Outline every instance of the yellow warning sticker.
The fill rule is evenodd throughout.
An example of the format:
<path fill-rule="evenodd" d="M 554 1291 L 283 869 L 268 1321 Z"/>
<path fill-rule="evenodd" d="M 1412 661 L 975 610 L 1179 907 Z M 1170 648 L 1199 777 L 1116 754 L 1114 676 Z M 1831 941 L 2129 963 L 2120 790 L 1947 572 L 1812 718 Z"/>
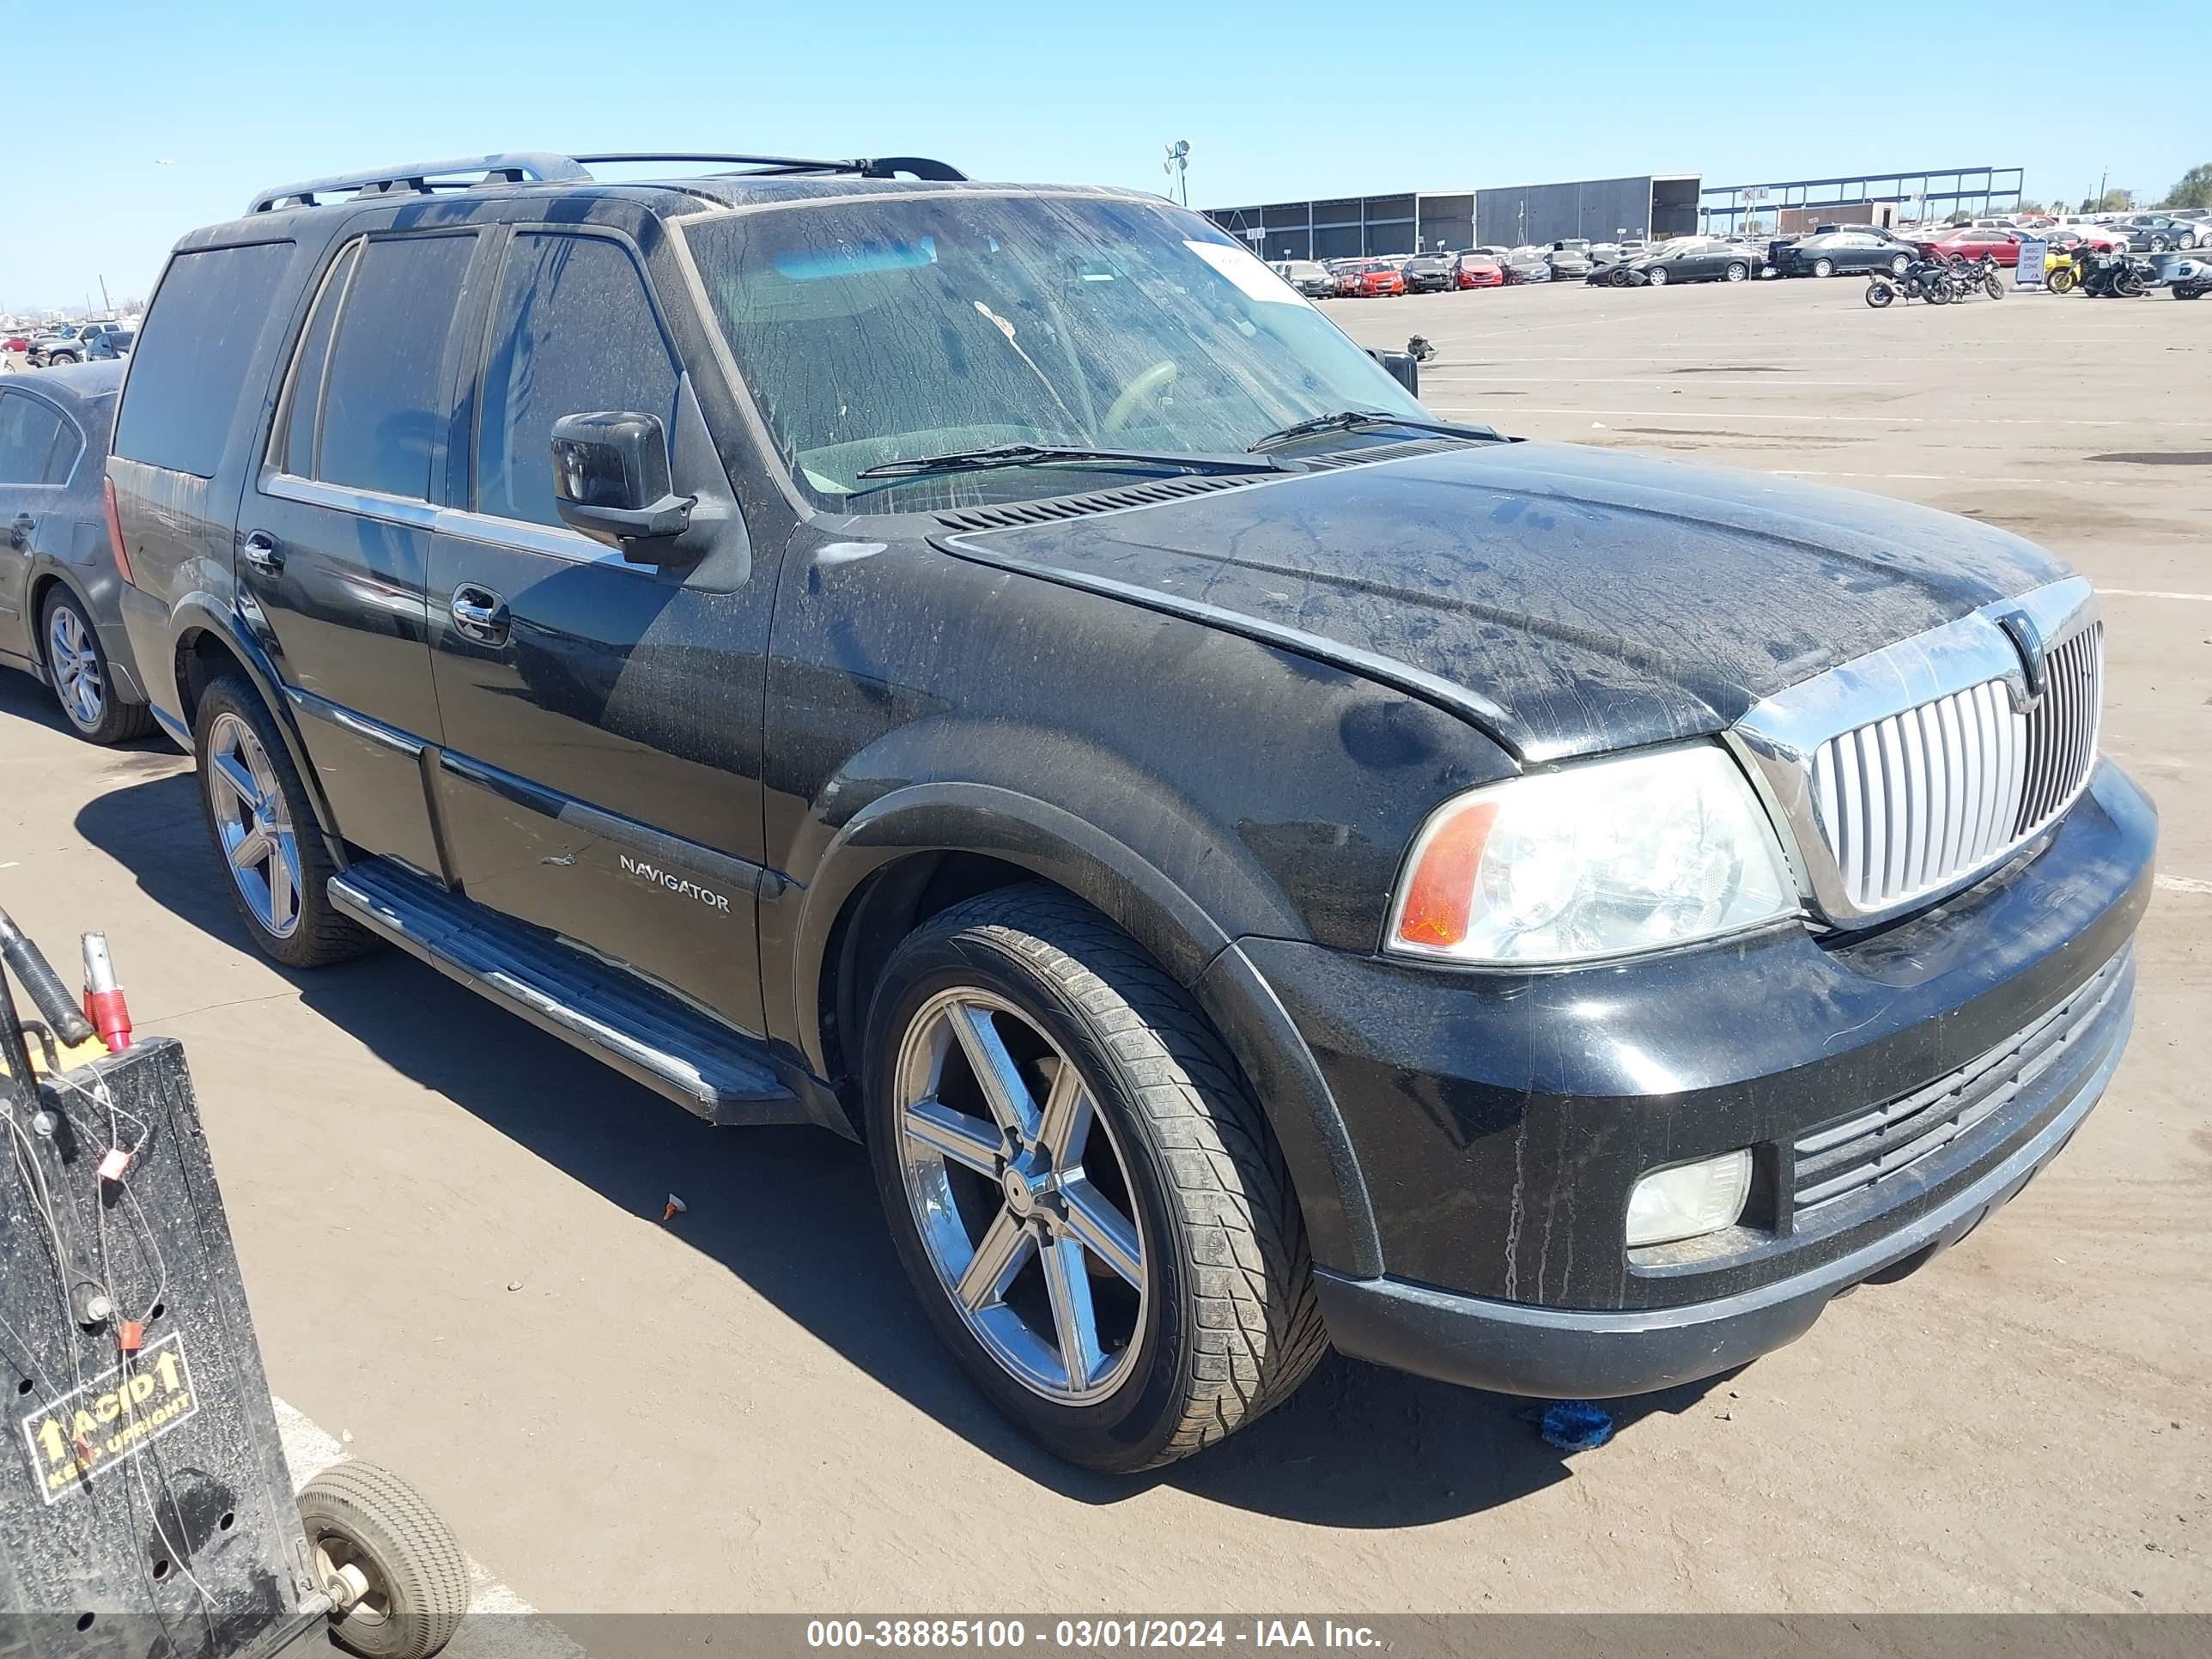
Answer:
<path fill-rule="evenodd" d="M 118 1468 L 155 1441 L 196 1413 L 198 1403 L 179 1335 L 173 1333 L 58 1400 L 40 1403 L 20 1419 L 45 1503 L 52 1505 L 113 1468 Z"/>

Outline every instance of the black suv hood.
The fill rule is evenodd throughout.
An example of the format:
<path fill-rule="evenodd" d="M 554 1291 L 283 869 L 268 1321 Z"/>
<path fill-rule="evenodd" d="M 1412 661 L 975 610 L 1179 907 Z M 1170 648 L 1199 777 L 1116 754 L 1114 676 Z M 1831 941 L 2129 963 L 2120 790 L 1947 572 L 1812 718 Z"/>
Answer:
<path fill-rule="evenodd" d="M 1525 760 L 1542 760 L 1720 732 L 1761 698 L 1832 665 L 2070 574 L 2058 560 L 2021 538 L 1975 521 L 1877 496 L 1565 444 L 1472 445 L 1211 491 L 1145 507 L 945 538 L 949 549 L 1228 623 L 1248 621 L 1264 636 L 1303 635 L 1465 690 L 1486 726 Z"/>

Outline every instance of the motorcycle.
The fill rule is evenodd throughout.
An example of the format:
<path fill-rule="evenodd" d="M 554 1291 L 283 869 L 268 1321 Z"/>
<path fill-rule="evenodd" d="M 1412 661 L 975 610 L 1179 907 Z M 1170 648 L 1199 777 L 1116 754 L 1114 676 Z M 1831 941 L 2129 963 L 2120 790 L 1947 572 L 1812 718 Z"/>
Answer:
<path fill-rule="evenodd" d="M 1985 253 L 1978 259 L 1960 258 L 1944 262 L 1936 279 L 1949 290 L 1949 298 L 1961 299 L 1980 291 L 1993 299 L 2002 298 L 2005 291 L 2001 270 L 1993 256 Z"/>
<path fill-rule="evenodd" d="M 1865 301 L 1871 308 L 1882 309 L 1897 301 L 1918 299 L 1933 305 L 1947 304 L 1952 297 L 1948 283 L 1940 279 L 1945 266 L 1941 260 L 1921 258 L 1910 264 L 1902 274 L 1894 274 L 1884 267 L 1869 270 Z"/>
<path fill-rule="evenodd" d="M 2089 297 L 2138 298 L 2148 292 L 2156 272 L 2149 262 L 2123 254 L 2103 255 L 2092 252 L 2085 255 L 2087 267 L 2081 280 L 2081 291 Z"/>

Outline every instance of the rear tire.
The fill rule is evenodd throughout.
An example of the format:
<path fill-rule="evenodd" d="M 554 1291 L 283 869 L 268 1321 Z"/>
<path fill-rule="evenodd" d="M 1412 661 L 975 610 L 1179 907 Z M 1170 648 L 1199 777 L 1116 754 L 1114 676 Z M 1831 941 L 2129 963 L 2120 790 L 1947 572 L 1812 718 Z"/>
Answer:
<path fill-rule="evenodd" d="M 196 775 L 211 846 L 229 881 L 232 896 L 258 950 L 281 965 L 298 969 L 322 966 L 362 954 L 378 941 L 332 904 L 325 890 L 336 867 L 319 827 L 314 808 L 279 732 L 251 684 L 235 672 L 218 678 L 204 691 L 194 720 Z"/>
<path fill-rule="evenodd" d="M 1816 258 L 1813 267 L 1813 276 L 1824 278 L 1832 276 L 1835 273 L 1836 268 L 1832 260 L 1826 258 Z"/>
<path fill-rule="evenodd" d="M 980 1390 L 1024 1432 L 1063 1459 L 1097 1470 L 1123 1474 L 1163 1465 L 1208 1446 L 1279 1404 L 1304 1380 L 1327 1347 L 1297 1195 L 1267 1125 L 1215 1032 L 1179 986 L 1130 939 L 1094 910 L 1056 890 L 1031 884 L 984 895 L 935 917 L 895 948 L 872 998 L 866 1038 L 866 1132 L 878 1184 L 897 1251 L 934 1328 Z M 1073 1070 L 1060 1121 L 1082 1128 L 1053 1129 L 1060 1081 Z"/>
<path fill-rule="evenodd" d="M 75 733 L 88 741 L 106 745 L 143 738 L 155 729 L 150 708 L 123 699 L 104 648 L 81 600 L 68 588 L 57 586 L 40 609 L 40 637 L 49 685 Z"/>
<path fill-rule="evenodd" d="M 1750 274 L 1747 265 L 1741 262 L 1732 262 L 1726 268 L 1724 276 L 1727 283 L 1735 283 L 1746 281 Z"/>
<path fill-rule="evenodd" d="M 1907 255 L 1899 254 L 1895 256 L 1890 260 L 1888 268 L 1892 275 L 1899 278 L 1903 277 L 1910 268 L 1911 261 Z"/>
<path fill-rule="evenodd" d="M 54 351 L 46 356 L 46 366 L 50 368 L 64 365 L 73 365 L 82 361 L 76 353 L 68 351 Z"/>

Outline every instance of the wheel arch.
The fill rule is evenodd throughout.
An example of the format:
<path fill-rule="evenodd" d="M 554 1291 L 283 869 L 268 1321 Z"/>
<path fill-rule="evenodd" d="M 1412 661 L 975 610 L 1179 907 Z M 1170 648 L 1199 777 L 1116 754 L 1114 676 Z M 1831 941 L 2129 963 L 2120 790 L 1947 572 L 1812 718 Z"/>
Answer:
<path fill-rule="evenodd" d="M 1291 1171 L 1316 1261 L 1366 1275 L 1382 1270 L 1372 1209 L 1346 1127 L 1310 1051 L 1263 979 L 1249 966 L 1209 908 L 1167 873 L 1108 830 L 1046 802 L 999 786 L 933 781 L 897 790 L 856 814 L 830 844 L 802 894 L 790 943 L 794 1035 L 808 1064 L 824 1078 L 849 1077 L 878 966 L 900 939 L 940 910 L 996 887 L 1040 879 L 1090 904 L 1137 940 L 1190 994 L 1228 1046 L 1267 1117 Z M 1236 883 L 1238 873 L 1212 868 L 1208 878 Z"/>
<path fill-rule="evenodd" d="M 197 598 L 187 598 L 173 611 L 173 682 L 186 732 L 196 730 L 198 708 L 209 684 L 231 672 L 243 674 L 272 718 L 312 805 L 319 832 L 340 870 L 349 861 L 316 771 L 301 738 L 273 663 L 235 619 Z"/>

